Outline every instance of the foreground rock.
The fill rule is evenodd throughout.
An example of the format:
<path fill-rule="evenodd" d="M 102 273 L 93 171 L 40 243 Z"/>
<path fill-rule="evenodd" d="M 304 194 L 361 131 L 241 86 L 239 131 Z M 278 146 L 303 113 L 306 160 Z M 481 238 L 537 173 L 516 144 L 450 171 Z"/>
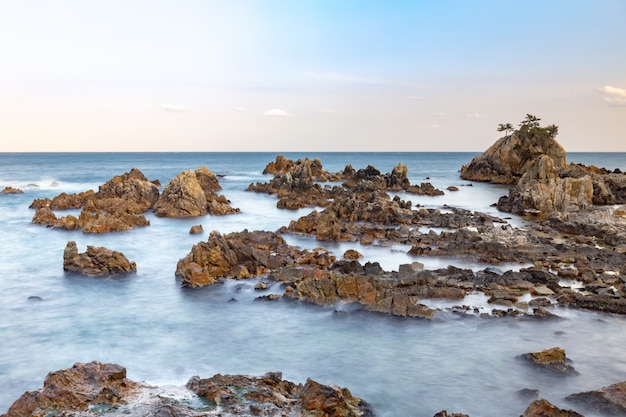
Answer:
<path fill-rule="evenodd" d="M 10 186 L 6 186 L 1 192 L 0 190 L 0 194 L 23 194 L 23 192 L 21 189 L 12 187 Z"/>
<path fill-rule="evenodd" d="M 521 416 L 522 417 L 584 417 L 583 415 L 578 413 L 575 411 L 562 409 L 552 404 L 548 401 L 544 399 L 540 399 L 532 402 L 527 408 Z"/>
<path fill-rule="evenodd" d="M 347 417 L 373 416 L 369 405 L 364 401 L 352 395 L 348 389 L 319 383 L 309 379 L 303 385 L 284 380 L 280 372 L 269 373 L 261 377 L 254 377 L 238 375 L 218 375 L 204 379 L 194 375 L 185 386 L 190 392 L 204 399 L 207 404 L 200 409 L 195 409 L 184 403 L 160 395 L 158 387 L 151 387 L 145 384 L 134 382 L 126 378 L 126 369 L 116 364 L 87 363 L 77 363 L 71 368 L 50 373 L 45 379 L 43 387 L 36 391 L 27 392 L 15 401 L 3 417 L 19 417 L 59 415 L 127 417 L 160 416 L 182 417 L 218 415 L 225 417 L 242 416 L 298 415 L 304 417 L 328 416 Z"/>
<path fill-rule="evenodd" d="M 128 260 L 125 255 L 120 252 L 110 250 L 104 247 L 99 247 L 87 246 L 87 251 L 83 253 L 79 253 L 77 247 L 76 242 L 69 240 L 64 251 L 63 262 L 63 267 L 64 271 L 78 273 L 89 276 L 94 276 L 124 274 L 136 271 L 136 263 Z"/>
<path fill-rule="evenodd" d="M 127 403 L 128 399 L 138 392 L 143 385 L 132 381 L 126 378 L 126 369 L 119 365 L 96 362 L 76 363 L 72 368 L 56 371 L 48 374 L 41 389 L 35 391 L 27 392 L 15 401 L 3 417 L 20 417 L 54 415 L 61 411 L 69 413 L 82 411 L 86 412 L 90 407 L 102 404 L 112 407 Z"/>
<path fill-rule="evenodd" d="M 566 397 L 566 400 L 573 402 L 580 405 L 586 409 L 596 412 L 606 413 L 610 415 L 621 416 L 626 415 L 626 382 L 619 382 L 606 387 L 601 388 L 597 390 L 573 394 Z"/>

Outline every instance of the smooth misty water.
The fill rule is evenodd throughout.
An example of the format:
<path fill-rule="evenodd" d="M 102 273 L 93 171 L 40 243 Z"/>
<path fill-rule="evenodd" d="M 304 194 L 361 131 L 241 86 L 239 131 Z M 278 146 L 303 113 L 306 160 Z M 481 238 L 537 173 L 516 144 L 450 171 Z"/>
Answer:
<path fill-rule="evenodd" d="M 461 317 L 442 310 L 433 321 L 396 318 L 354 311 L 348 306 L 323 307 L 288 301 L 254 301 L 261 294 L 253 288 L 257 281 L 229 281 L 222 285 L 199 289 L 183 289 L 174 276 L 176 262 L 213 229 L 225 233 L 247 229 L 275 230 L 311 210 L 293 212 L 275 209 L 275 197 L 243 191 L 249 183 L 270 180 L 260 172 L 277 154 L 0 154 L 0 188 L 10 185 L 25 190 L 23 195 L 0 195 L 0 414 L 25 391 L 38 388 L 49 371 L 70 367 L 74 363 L 95 360 L 124 364 L 130 378 L 154 384 L 183 385 L 192 375 L 211 376 L 216 373 L 260 374 L 282 370 L 284 378 L 303 383 L 308 376 L 323 383 L 344 386 L 373 405 L 377 415 L 390 417 L 431 416 L 441 409 L 477 416 L 519 416 L 531 400 L 517 398 L 515 391 L 524 388 L 540 389 L 541 396 L 560 406 L 574 408 L 562 399 L 566 395 L 626 380 L 626 317 L 570 310 L 556 310 L 562 320 L 497 319 Z M 149 215 L 151 226 L 126 232 L 96 235 L 50 229 L 29 223 L 35 211 L 27 208 L 34 199 L 93 188 L 137 166 L 149 179 L 160 179 L 164 185 L 180 171 L 204 165 L 222 177 L 223 193 L 243 212 L 237 215 L 188 219 L 163 219 Z M 320 157 L 325 168 L 337 172 L 350 162 L 357 170 L 371 163 L 385 173 L 400 161 L 408 165 L 411 184 L 428 180 L 441 189 L 456 184 L 461 191 L 440 197 L 402 196 L 427 207 L 457 206 L 505 217 L 490 206 L 507 189 L 460 180 L 457 170 L 475 155 L 468 153 L 438 153 L 330 154 L 286 154 L 289 158 Z M 120 278 L 87 278 L 62 272 L 62 252 L 68 240 L 75 240 L 81 252 L 89 245 L 104 246 L 121 251 L 138 264 L 138 273 Z M 357 244 L 318 242 L 312 239 L 287 236 L 290 243 L 309 248 L 323 245 L 339 256 L 349 247 L 354 247 L 388 270 L 397 270 L 399 264 L 418 260 L 430 267 L 444 267 L 456 261 L 448 259 L 411 258 L 406 253 L 407 247 L 362 247 Z M 516 358 L 519 354 L 555 346 L 563 347 L 581 375 L 574 377 L 556 377 L 538 372 Z M 625 154 L 569 154 L 568 160 L 626 170 Z M 189 235 L 190 226 L 202 223 L 205 235 Z M 484 299 L 477 295 L 464 302 L 484 307 Z M 523 225 L 522 219 L 510 218 L 513 225 Z M 447 307 L 446 301 L 432 302 L 433 306 Z M 266 292 L 283 293 L 276 285 Z M 485 265 L 460 265 L 480 269 Z M 32 296 L 42 297 L 42 301 L 28 300 Z"/>

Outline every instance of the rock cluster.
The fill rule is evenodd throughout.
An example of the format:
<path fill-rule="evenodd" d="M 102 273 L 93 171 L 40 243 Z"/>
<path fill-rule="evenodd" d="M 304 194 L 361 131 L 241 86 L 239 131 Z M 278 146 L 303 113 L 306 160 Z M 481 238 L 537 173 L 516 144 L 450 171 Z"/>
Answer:
<path fill-rule="evenodd" d="M 23 192 L 21 189 L 12 187 L 10 186 L 6 186 L 1 192 L 0 190 L 0 194 L 23 194 Z"/>
<path fill-rule="evenodd" d="M 14 402 L 7 412 L 0 417 L 21 417 L 55 415 L 105 416 L 116 417 L 170 416 L 183 417 L 219 415 L 225 417 L 262 415 L 279 415 L 355 417 L 373 416 L 370 407 L 365 401 L 353 396 L 347 388 L 321 384 L 311 379 L 304 384 L 298 384 L 282 379 L 281 372 L 272 372 L 260 377 L 237 375 L 216 375 L 210 378 L 192 377 L 185 386 L 190 392 L 205 400 L 206 406 L 198 409 L 181 402 L 161 396 L 158 388 L 135 382 L 126 378 L 126 369 L 116 364 L 104 364 L 96 361 L 88 363 L 77 363 L 71 368 L 50 373 L 46 378 L 42 388 L 36 391 L 27 392 Z"/>
<path fill-rule="evenodd" d="M 321 163 L 318 159 L 311 161 L 307 158 L 296 161 L 287 160 L 282 156 L 278 156 L 275 163 L 271 162 L 265 169 L 263 173 L 273 173 L 274 177 L 267 183 L 250 184 L 246 190 L 250 191 L 263 192 L 277 195 L 279 199 L 277 208 L 297 209 L 310 206 L 325 207 L 340 198 L 345 198 L 354 194 L 367 195 L 373 193 L 383 193 L 387 191 L 404 191 L 415 194 L 436 196 L 445 194 L 430 183 L 423 183 L 419 186 L 410 184 L 407 166 L 401 163 L 395 166 L 390 173 L 383 174 L 377 169 L 370 165 L 363 169 L 355 170 L 351 165 L 347 165 L 343 171 L 333 174 L 323 170 Z M 343 181 L 342 186 L 322 187 L 318 182 L 335 181 Z"/>
<path fill-rule="evenodd" d="M 78 273 L 89 276 L 114 275 L 128 273 L 136 271 L 136 263 L 129 261 L 123 253 L 115 251 L 102 247 L 87 246 L 87 251 L 83 253 L 79 253 L 75 241 L 69 241 L 66 246 L 63 257 L 63 267 L 64 271 Z"/>
<path fill-rule="evenodd" d="M 128 230 L 137 227 L 150 225 L 144 214 L 149 210 L 153 210 L 157 216 L 177 217 L 198 216 L 209 213 L 216 215 L 235 213 L 240 210 L 230 206 L 230 202 L 224 197 L 215 193 L 220 187 L 217 177 L 204 166 L 194 171 L 185 171 L 171 181 L 160 195 L 157 181 L 149 181 L 140 170 L 134 168 L 129 172 L 113 178 L 99 187 L 98 193 L 91 190 L 75 194 L 62 193 L 51 199 L 47 198 L 34 200 L 30 207 L 36 209 L 32 222 L 38 224 L 70 230 L 81 229 L 86 233 L 99 233 Z M 68 209 L 81 209 L 80 216 L 68 215 L 58 218 L 53 210 L 65 210 Z"/>

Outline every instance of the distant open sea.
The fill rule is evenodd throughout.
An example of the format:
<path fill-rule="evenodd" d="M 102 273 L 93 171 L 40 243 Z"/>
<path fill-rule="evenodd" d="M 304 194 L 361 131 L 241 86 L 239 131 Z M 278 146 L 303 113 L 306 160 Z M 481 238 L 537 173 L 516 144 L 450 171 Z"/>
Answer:
<path fill-rule="evenodd" d="M 281 370 L 285 379 L 303 383 L 309 377 L 326 384 L 341 385 L 372 404 L 378 417 L 431 417 L 442 409 L 478 417 L 519 416 L 530 402 L 515 393 L 523 388 L 538 389 L 541 397 L 564 408 L 575 409 L 564 396 L 626 380 L 626 317 L 566 309 L 554 309 L 562 319 L 543 321 L 507 318 L 462 317 L 442 309 L 432 321 L 399 318 L 348 310 L 342 305 L 325 307 L 293 302 L 256 302 L 255 280 L 233 281 L 201 289 L 182 288 L 174 275 L 177 261 L 211 231 L 275 230 L 314 209 L 291 211 L 276 209 L 276 197 L 244 191 L 250 183 L 270 181 L 261 171 L 280 153 L 0 153 L 0 190 L 12 185 L 25 193 L 0 196 L 0 415 L 25 391 L 40 388 L 47 372 L 94 360 L 125 365 L 129 378 L 155 385 L 182 386 L 193 375 L 209 377 L 217 373 L 258 375 Z M 98 235 L 52 229 L 30 223 L 35 211 L 28 208 L 34 199 L 91 190 L 136 166 L 151 180 L 159 179 L 164 186 L 181 171 L 204 166 L 220 176 L 221 192 L 241 214 L 169 220 L 146 214 L 152 225 L 125 232 Z M 401 162 L 408 166 L 410 183 L 430 182 L 441 191 L 454 184 L 460 190 L 436 197 L 398 194 L 415 205 L 445 209 L 450 206 L 480 211 L 505 218 L 516 227 L 524 227 L 524 219 L 498 211 L 492 206 L 508 187 L 462 181 L 458 170 L 479 153 L 283 153 L 287 158 L 319 158 L 327 171 L 340 171 L 349 163 L 357 170 L 371 164 L 385 173 Z M 81 253 L 90 245 L 118 250 L 137 263 L 137 273 L 120 278 L 89 278 L 63 273 L 63 251 L 68 241 L 75 240 Z M 355 248 L 387 270 L 397 270 L 400 264 L 419 261 L 429 269 L 455 265 L 483 270 L 487 265 L 461 263 L 454 259 L 410 257 L 402 245 L 387 247 L 328 242 L 286 235 L 287 242 L 305 248 L 324 246 L 340 257 L 347 248 Z M 538 373 L 518 360 L 517 355 L 556 346 L 563 347 L 581 375 L 565 378 Z M 626 171 L 626 153 L 567 153 L 568 161 Z M 476 293 L 462 302 L 488 311 L 489 305 Z M 189 235 L 191 225 L 202 224 L 205 235 Z M 429 306 L 445 308 L 448 302 L 424 300 Z M 274 284 L 268 291 L 279 294 L 283 290 Z"/>

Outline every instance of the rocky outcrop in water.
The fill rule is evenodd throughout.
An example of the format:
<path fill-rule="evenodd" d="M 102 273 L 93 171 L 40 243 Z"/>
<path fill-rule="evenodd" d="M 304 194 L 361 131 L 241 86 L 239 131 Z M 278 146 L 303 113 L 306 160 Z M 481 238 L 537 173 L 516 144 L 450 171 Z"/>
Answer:
<path fill-rule="evenodd" d="M 220 215 L 236 213 L 240 210 L 232 207 L 226 198 L 214 192 L 221 189 L 217 177 L 204 166 L 196 170 L 190 170 L 184 171 L 168 183 L 154 205 L 153 210 L 156 215 L 162 217 L 193 217 L 207 214 Z"/>
<path fill-rule="evenodd" d="M 544 399 L 538 399 L 531 403 L 520 417 L 584 417 L 583 415 L 573 410 L 562 409 L 552 404 L 548 401 Z"/>
<path fill-rule="evenodd" d="M 141 417 L 150 416 L 173 417 L 190 417 L 219 415 L 223 417 L 293 415 L 305 417 L 330 416 L 343 417 L 360 417 L 373 416 L 370 406 L 365 401 L 353 396 L 349 390 L 332 385 L 323 385 L 309 378 L 304 385 L 283 380 L 281 372 L 272 372 L 260 377 L 237 375 L 216 375 L 210 378 L 192 377 L 185 386 L 189 392 L 203 399 L 205 403 L 202 407 L 194 408 L 187 403 L 162 395 L 160 388 L 126 379 L 126 368 L 115 364 L 104 364 L 96 361 L 88 363 L 76 363 L 72 368 L 49 373 L 41 389 L 24 393 L 1 417 L 22 417 L 60 415 L 90 417 L 100 416 L 119 417 Z"/>
<path fill-rule="evenodd" d="M 27 392 L 12 404 L 7 413 L 0 417 L 20 417 L 54 415 L 61 413 L 73 415 L 83 412 L 87 415 L 93 415 L 88 413 L 89 408 L 106 405 L 102 408 L 110 408 L 127 403 L 128 399 L 138 392 L 143 385 L 132 381 L 126 378 L 126 368 L 115 364 L 104 364 L 96 361 L 88 363 L 77 363 L 71 368 L 52 372 L 47 375 L 42 388 L 38 390 Z"/>
<path fill-rule="evenodd" d="M 618 171 L 610 172 L 605 169 L 566 163 L 566 151 L 555 139 L 558 130 L 557 126 L 540 127 L 538 118 L 528 114 L 526 119 L 520 124 L 520 128 L 500 139 L 486 151 L 461 168 L 461 177 L 470 180 L 513 185 L 508 195 L 501 198 L 497 203 L 498 209 L 516 214 L 546 216 L 556 212 L 573 212 L 590 210 L 594 205 L 621 204 L 626 203 L 626 175 Z"/>
<path fill-rule="evenodd" d="M 573 402 L 593 412 L 605 413 L 609 415 L 621 416 L 626 415 L 626 382 L 620 382 L 592 391 L 578 393 L 567 396 L 566 400 Z"/>
<path fill-rule="evenodd" d="M 87 251 L 83 253 L 79 253 L 75 241 L 69 241 L 66 246 L 63 257 L 63 267 L 64 271 L 78 273 L 89 276 L 111 275 L 128 273 L 136 271 L 136 263 L 129 261 L 123 253 L 115 251 L 102 247 L 87 246 Z"/>
<path fill-rule="evenodd" d="M 571 361 L 566 356 L 565 350 L 559 347 L 555 347 L 553 348 L 547 349 L 540 351 L 527 353 L 521 356 L 534 365 L 547 370 L 561 374 L 574 375 L 578 374 L 578 373 L 571 364 Z"/>
<path fill-rule="evenodd" d="M 0 190 L 0 194 L 23 194 L 23 192 L 21 189 L 12 187 L 10 186 L 6 186 L 1 192 Z"/>

